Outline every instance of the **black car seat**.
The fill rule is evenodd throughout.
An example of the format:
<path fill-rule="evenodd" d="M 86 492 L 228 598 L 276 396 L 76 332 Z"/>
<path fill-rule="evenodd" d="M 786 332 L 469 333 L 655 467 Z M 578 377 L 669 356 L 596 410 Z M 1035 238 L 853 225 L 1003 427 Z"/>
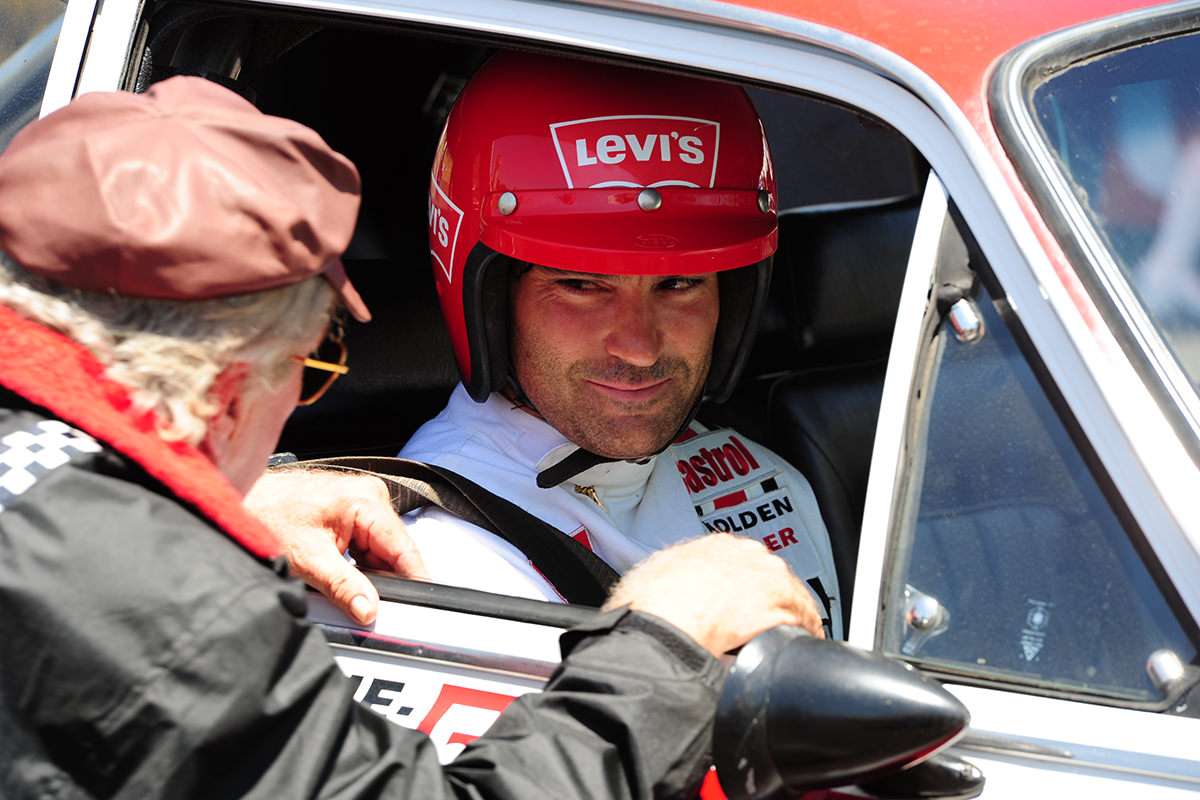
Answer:
<path fill-rule="evenodd" d="M 919 207 L 919 196 L 875 202 L 798 210 L 781 215 L 780 247 L 774 270 L 771 307 L 765 319 L 759 345 L 777 352 L 787 352 L 792 362 L 785 371 L 758 377 L 765 410 L 765 443 L 796 466 L 809 479 L 830 534 L 847 623 L 873 443 L 889 349 Z"/>
<path fill-rule="evenodd" d="M 344 259 L 347 273 L 368 304 L 374 318 L 368 325 L 350 321 L 344 329 L 350 372 L 335 382 L 323 398 L 312 406 L 297 408 L 285 427 L 279 448 L 303 459 L 343 455 L 395 455 L 419 425 L 439 413 L 459 379 L 448 336 L 442 322 L 433 281 L 429 272 L 427 247 L 420 247 L 406 259 Z"/>

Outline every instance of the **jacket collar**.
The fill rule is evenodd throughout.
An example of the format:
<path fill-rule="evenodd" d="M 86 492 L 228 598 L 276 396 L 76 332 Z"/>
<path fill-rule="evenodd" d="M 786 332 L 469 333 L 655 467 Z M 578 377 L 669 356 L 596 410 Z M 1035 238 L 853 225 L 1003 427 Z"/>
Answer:
<path fill-rule="evenodd" d="M 188 444 L 164 441 L 156 432 L 155 414 L 135 411 L 127 389 L 105 377 L 103 367 L 87 349 L 54 331 L 31 322 L 7 308 L 0 306 L 0 384 L 99 440 L 136 463 L 178 497 L 204 515 L 255 556 L 270 559 L 281 553 L 277 538 L 243 509 L 241 495 L 203 454 Z"/>

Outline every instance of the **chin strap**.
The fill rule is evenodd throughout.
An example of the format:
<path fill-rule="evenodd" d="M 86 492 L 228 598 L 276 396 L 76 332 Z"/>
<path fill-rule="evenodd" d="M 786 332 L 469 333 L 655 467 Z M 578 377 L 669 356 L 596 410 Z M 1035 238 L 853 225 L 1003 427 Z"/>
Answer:
<path fill-rule="evenodd" d="M 579 447 L 561 460 L 538 473 L 536 482 L 539 488 L 552 488 L 599 464 L 623 460 L 618 458 L 605 457 Z"/>
<path fill-rule="evenodd" d="M 553 488 L 599 464 L 620 461 L 630 461 L 643 462 L 662 453 L 687 430 L 699 409 L 703 398 L 703 394 L 696 402 L 675 433 L 669 438 L 664 446 L 652 454 L 634 459 L 603 456 L 582 448 L 578 448 L 556 463 L 539 472 L 536 479 L 537 487 L 544 489 Z M 510 370 L 506 386 L 500 393 L 511 401 L 541 417 Z"/>
<path fill-rule="evenodd" d="M 577 448 L 561 460 L 538 473 L 536 481 L 539 488 L 553 488 L 598 464 L 627 460 L 641 463 L 661 454 L 688 429 L 699 408 L 700 401 L 698 400 L 679 428 L 661 449 L 649 455 L 635 459 L 626 459 L 602 456 L 582 448 Z"/>
<path fill-rule="evenodd" d="M 553 488 L 598 464 L 619 461 L 623 459 L 602 456 L 578 447 L 558 462 L 539 472 L 536 479 L 537 487 L 544 489 Z M 540 418 L 544 419 L 530 400 L 510 369 L 506 384 L 500 393 L 517 406 L 534 414 Z"/>

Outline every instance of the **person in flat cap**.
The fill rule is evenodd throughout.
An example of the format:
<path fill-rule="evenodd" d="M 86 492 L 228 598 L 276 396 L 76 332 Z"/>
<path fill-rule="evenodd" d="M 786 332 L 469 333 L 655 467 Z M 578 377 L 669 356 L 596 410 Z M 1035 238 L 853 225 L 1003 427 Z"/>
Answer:
<path fill-rule="evenodd" d="M 704 540 L 657 555 L 617 584 L 610 612 L 563 637 L 564 662 L 543 693 L 522 696 L 453 763 L 440 765 L 431 741 L 352 702 L 353 686 L 336 666 L 321 633 L 305 620 L 305 589 L 287 573 L 274 536 L 243 509 L 242 495 L 263 471 L 290 408 L 315 399 L 347 366 L 336 323 L 339 305 L 360 321 L 370 316 L 338 261 L 354 230 L 361 186 L 356 169 L 309 128 L 262 113 L 232 92 L 200 78 L 176 76 L 141 93 L 89 93 L 20 131 L 0 157 L 0 797 L 143 798 L 452 797 L 535 798 L 688 796 L 703 774 L 722 667 L 715 656 L 776 623 L 796 621 L 794 578 L 754 550 Z M 689 564 L 720 559 L 725 585 L 692 586 Z"/>

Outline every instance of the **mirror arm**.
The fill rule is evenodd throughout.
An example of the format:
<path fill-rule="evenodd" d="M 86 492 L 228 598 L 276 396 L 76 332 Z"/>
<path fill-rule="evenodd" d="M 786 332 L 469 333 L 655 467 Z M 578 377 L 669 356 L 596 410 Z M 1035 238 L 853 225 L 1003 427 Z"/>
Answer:
<path fill-rule="evenodd" d="M 881 800 L 922 800 L 935 798 L 939 800 L 966 800 L 979 796 L 983 790 L 985 779 L 980 769 L 964 759 L 949 753 L 939 753 L 919 764 L 875 780 L 859 784 L 859 789 L 871 797 Z"/>

